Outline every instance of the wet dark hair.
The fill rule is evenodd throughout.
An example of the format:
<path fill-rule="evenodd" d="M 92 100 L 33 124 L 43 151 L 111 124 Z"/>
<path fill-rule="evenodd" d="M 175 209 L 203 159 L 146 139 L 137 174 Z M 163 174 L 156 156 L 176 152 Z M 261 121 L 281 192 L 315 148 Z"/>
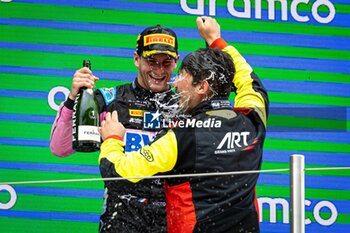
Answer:
<path fill-rule="evenodd" d="M 218 97 L 228 97 L 230 93 L 232 84 L 233 77 L 235 72 L 235 68 L 231 56 L 225 52 L 218 49 L 204 48 L 205 49 L 200 49 L 188 55 L 184 58 L 180 67 L 178 71 L 184 70 L 192 75 L 193 79 L 192 85 L 196 85 L 202 81 L 207 80 L 209 84 L 210 88 L 213 93 L 209 98 Z"/>

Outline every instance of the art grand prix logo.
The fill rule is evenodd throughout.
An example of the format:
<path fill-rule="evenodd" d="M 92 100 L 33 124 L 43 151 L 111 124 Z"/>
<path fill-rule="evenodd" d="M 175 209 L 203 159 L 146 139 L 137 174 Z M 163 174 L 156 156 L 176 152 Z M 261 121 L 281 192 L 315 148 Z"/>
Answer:
<path fill-rule="evenodd" d="M 214 153 L 217 154 L 222 154 L 226 153 L 235 152 L 237 148 L 240 148 L 248 146 L 248 138 L 250 134 L 250 132 L 228 132 L 224 137 L 216 149 Z"/>

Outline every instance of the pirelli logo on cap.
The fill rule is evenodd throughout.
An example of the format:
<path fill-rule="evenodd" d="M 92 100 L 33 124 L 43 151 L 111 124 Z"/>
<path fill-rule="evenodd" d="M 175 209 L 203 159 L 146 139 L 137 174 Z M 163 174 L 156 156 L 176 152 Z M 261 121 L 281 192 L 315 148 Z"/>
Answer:
<path fill-rule="evenodd" d="M 172 36 L 165 34 L 152 34 L 144 36 L 144 46 L 147 46 L 153 44 L 165 44 L 169 45 L 173 47 L 175 47 L 175 38 Z"/>
<path fill-rule="evenodd" d="M 144 110 L 130 109 L 129 110 L 129 115 L 135 117 L 143 117 Z"/>

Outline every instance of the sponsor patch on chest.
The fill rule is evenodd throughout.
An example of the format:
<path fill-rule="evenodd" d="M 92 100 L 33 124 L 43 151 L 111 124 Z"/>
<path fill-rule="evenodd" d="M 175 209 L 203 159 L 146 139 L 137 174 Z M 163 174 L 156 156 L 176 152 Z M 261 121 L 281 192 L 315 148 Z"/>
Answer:
<path fill-rule="evenodd" d="M 125 149 L 125 153 L 128 153 L 132 151 L 136 151 L 138 150 L 142 147 L 149 144 L 149 143 L 153 141 L 156 134 L 156 132 L 139 130 L 133 129 L 126 129 L 126 132 L 124 137 Z"/>

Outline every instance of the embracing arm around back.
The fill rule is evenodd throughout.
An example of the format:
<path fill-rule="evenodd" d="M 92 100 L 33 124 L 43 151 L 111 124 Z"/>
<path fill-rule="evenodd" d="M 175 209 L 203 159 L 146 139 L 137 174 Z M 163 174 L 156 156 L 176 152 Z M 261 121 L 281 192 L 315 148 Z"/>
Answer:
<path fill-rule="evenodd" d="M 170 171 L 175 166 L 177 159 L 177 142 L 175 133 L 171 130 L 159 134 L 158 138 L 156 139 L 150 144 L 141 148 L 140 150 L 131 152 L 126 155 L 124 151 L 124 142 L 121 140 L 125 132 L 125 128 L 118 120 L 117 112 L 115 111 L 112 113 L 107 113 L 106 118 L 103 122 L 99 130 L 104 141 L 101 147 L 101 151 L 99 159 L 99 164 L 105 169 L 101 169 L 103 177 L 128 177 L 151 176 L 157 173 Z M 128 180 L 132 182 L 138 182 L 141 178 Z"/>

